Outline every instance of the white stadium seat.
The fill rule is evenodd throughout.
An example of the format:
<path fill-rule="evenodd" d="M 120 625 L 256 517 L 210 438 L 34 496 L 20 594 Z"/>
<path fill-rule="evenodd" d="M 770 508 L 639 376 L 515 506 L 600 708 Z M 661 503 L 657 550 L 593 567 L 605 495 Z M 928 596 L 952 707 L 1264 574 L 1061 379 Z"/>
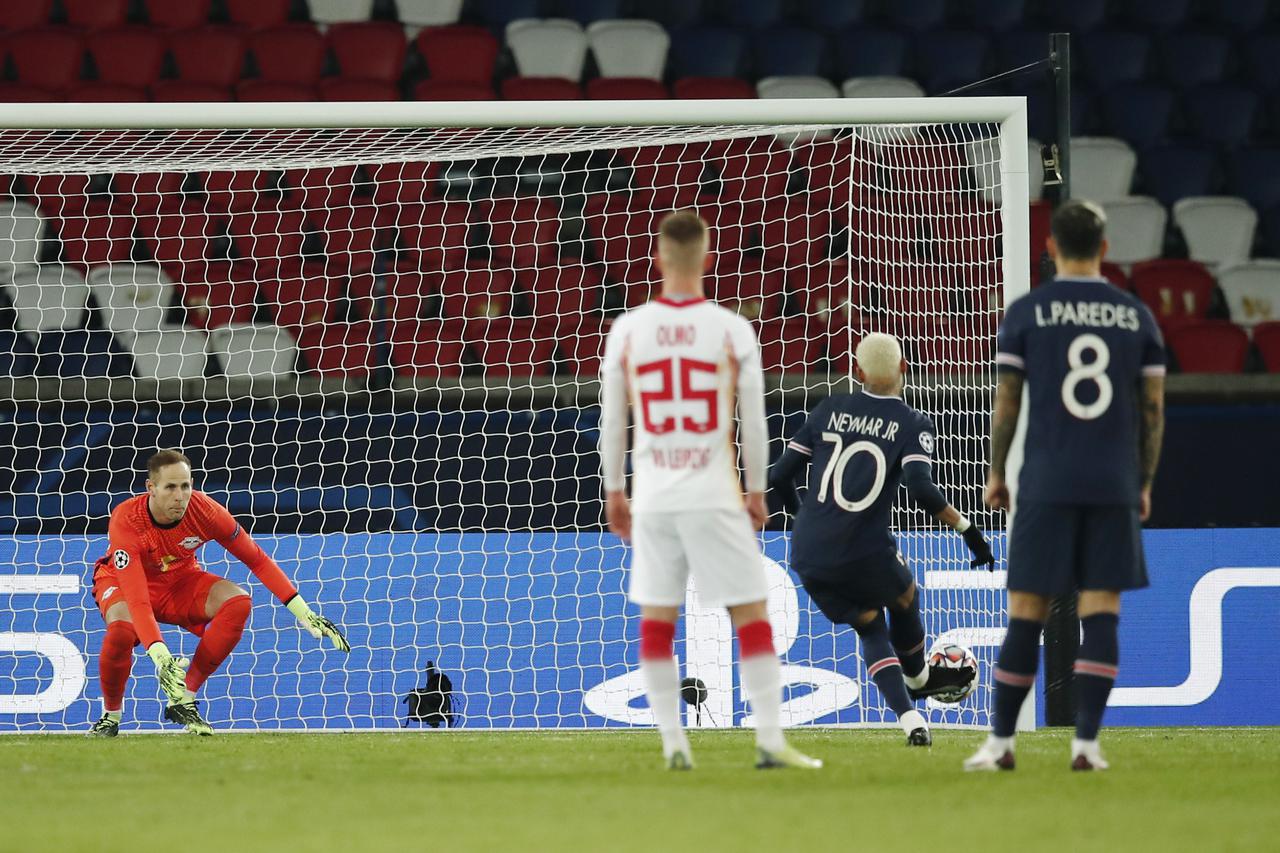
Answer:
<path fill-rule="evenodd" d="M 777 76 L 761 79 L 757 84 L 757 91 L 760 98 L 830 98 L 839 97 L 839 92 L 831 82 L 822 77 L 802 76 Z"/>
<path fill-rule="evenodd" d="M 566 19 L 522 19 L 511 22 L 506 29 L 506 41 L 512 52 L 520 75 L 526 77 L 559 77 L 577 82 L 581 79 L 587 51 L 587 36 L 578 22 Z"/>
<path fill-rule="evenodd" d="M 84 323 L 90 290 L 84 279 L 76 269 L 58 264 L 43 264 L 35 266 L 22 266 L 15 272 L 11 283 L 5 287 L 17 316 L 17 327 L 22 330 L 45 331 L 81 328 Z"/>
<path fill-rule="evenodd" d="M 411 35 L 416 34 L 416 30 L 423 27 L 451 25 L 457 23 L 460 17 L 463 0 L 395 0 L 398 20 L 409 30 Z"/>
<path fill-rule="evenodd" d="M 1000 141 L 998 136 L 966 143 L 965 148 L 966 159 L 974 172 L 975 185 L 985 199 L 993 204 L 999 204 L 1002 197 L 1000 167 Z M 1040 158 L 1041 143 L 1033 138 L 1028 140 L 1028 181 L 1029 199 L 1034 202 L 1042 197 L 1044 176 Z"/>
<path fill-rule="evenodd" d="M 849 98 L 923 97 L 926 93 L 919 84 L 908 78 L 892 76 L 869 76 L 849 78 L 844 81 L 841 88 L 843 96 Z"/>
<path fill-rule="evenodd" d="M 1108 202 L 1103 205 L 1107 215 L 1106 233 L 1109 247 L 1106 260 L 1123 265 L 1127 265 L 1159 257 L 1162 253 L 1165 229 L 1168 216 L 1163 206 L 1153 198 L 1142 196 L 1133 196 Z"/>
<path fill-rule="evenodd" d="M 159 267 L 151 264 L 136 264 L 122 263 L 95 267 L 90 270 L 86 280 L 102 315 L 104 324 L 112 332 L 122 332 L 158 330 L 167 326 L 165 318 L 173 293 L 173 283 Z"/>
<path fill-rule="evenodd" d="M 1280 320 L 1280 260 L 1270 259 L 1258 259 L 1230 266 L 1218 271 L 1218 284 L 1226 299 L 1232 321 L 1244 327 L 1252 327 L 1260 323 Z"/>
<path fill-rule="evenodd" d="M 1190 258 L 1212 268 L 1242 262 L 1249 259 L 1259 218 L 1255 210 L 1241 198 L 1225 196 L 1204 196 L 1179 199 L 1173 206 L 1173 217 L 1186 242 Z"/>
<path fill-rule="evenodd" d="M 355 22 L 361 22 L 370 20 L 375 0 L 308 0 L 312 21 L 322 26 L 334 23 Z"/>
<path fill-rule="evenodd" d="M 117 340 L 132 353 L 136 376 L 145 379 L 197 379 L 203 377 L 207 360 L 205 334 L 199 331 L 182 329 L 121 333 L 116 335 Z"/>
<path fill-rule="evenodd" d="M 229 377 L 287 376 L 293 373 L 297 359 L 297 346 L 288 332 L 278 326 L 262 324 L 235 324 L 210 330 L 207 350 L 216 357 L 224 373 Z"/>
<path fill-rule="evenodd" d="M 671 38 L 660 24 L 645 20 L 602 20 L 591 23 L 586 30 L 587 38 L 602 77 L 646 78 L 660 81 L 663 77 Z"/>
<path fill-rule="evenodd" d="M 0 281 L 11 280 L 17 268 L 37 263 L 41 242 L 46 232 L 45 222 L 33 206 L 20 202 L 6 199 L 0 201 Z"/>
<path fill-rule="evenodd" d="M 1104 203 L 1129 196 L 1138 156 L 1129 145 L 1120 139 L 1105 137 L 1076 137 L 1071 139 L 1071 190 L 1073 197 Z"/>

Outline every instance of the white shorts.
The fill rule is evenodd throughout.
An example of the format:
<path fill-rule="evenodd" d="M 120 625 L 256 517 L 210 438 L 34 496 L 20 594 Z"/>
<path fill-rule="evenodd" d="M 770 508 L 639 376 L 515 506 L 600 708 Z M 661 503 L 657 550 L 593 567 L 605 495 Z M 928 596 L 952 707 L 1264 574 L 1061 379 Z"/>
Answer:
<path fill-rule="evenodd" d="M 758 540 L 745 509 L 720 509 L 693 511 L 636 513 L 632 521 L 632 559 L 629 594 L 631 602 L 644 606 L 682 606 L 685 602 L 689 576 L 692 572 L 700 603 L 708 606 L 725 607 L 766 600 L 768 592 Z"/>

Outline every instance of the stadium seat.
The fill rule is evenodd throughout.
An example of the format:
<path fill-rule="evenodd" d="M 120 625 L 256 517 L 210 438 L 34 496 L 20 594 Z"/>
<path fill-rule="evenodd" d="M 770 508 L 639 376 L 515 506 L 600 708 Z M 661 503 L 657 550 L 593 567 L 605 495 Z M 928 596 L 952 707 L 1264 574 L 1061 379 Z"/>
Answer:
<path fill-rule="evenodd" d="M 63 248 L 63 260 L 84 270 L 96 265 L 128 261 L 133 257 L 135 220 L 133 216 L 112 211 L 108 202 L 104 200 L 94 200 L 81 212 L 67 212 L 57 220 L 56 228 Z"/>
<path fill-rule="evenodd" d="M 475 263 L 470 263 L 463 268 L 443 270 L 439 277 L 439 291 L 443 299 L 443 313 L 445 317 L 462 319 L 498 317 L 509 314 L 514 293 L 514 281 L 511 273 L 500 269 L 491 269 Z"/>
<path fill-rule="evenodd" d="M 751 321 L 776 319 L 781 316 L 785 277 L 782 271 L 757 264 L 736 266 L 727 270 L 714 269 L 708 279 L 708 287 L 711 297 L 720 304 Z"/>
<path fill-rule="evenodd" d="M 260 29 L 280 26 L 288 20 L 292 0 L 225 0 L 226 10 L 232 23 L 255 29 Z"/>
<path fill-rule="evenodd" d="M 672 74 L 678 77 L 738 77 L 742 69 L 745 46 L 743 34 L 730 29 L 718 27 L 694 27 L 673 33 L 668 63 Z"/>
<path fill-rule="evenodd" d="M 793 196 L 785 198 L 776 198 L 765 202 L 760 213 L 760 245 L 766 260 L 775 260 L 785 269 L 817 263 L 827 258 L 832 231 L 831 215 L 823 209 L 811 209 L 805 196 Z"/>
<path fill-rule="evenodd" d="M 327 36 L 329 45 L 336 59 L 340 76 L 347 80 L 355 80 L 397 83 L 403 71 L 407 45 L 404 30 L 394 23 L 380 22 L 342 23 L 330 26 Z"/>
<path fill-rule="evenodd" d="M 69 88 L 66 92 L 65 100 L 70 103 L 140 103 L 148 100 L 148 95 L 146 89 L 129 86 L 124 86 L 110 83 L 88 82 Z"/>
<path fill-rule="evenodd" d="M 1130 282 L 1129 276 L 1125 269 L 1119 265 L 1108 261 L 1103 261 L 1100 268 L 1102 276 L 1118 288 L 1126 291 L 1132 289 Z M 1151 264 L 1157 264 L 1161 262 L 1157 259 L 1156 261 L 1144 262 Z"/>
<path fill-rule="evenodd" d="M 1125 7 L 1128 21 L 1134 28 L 1144 31 L 1170 30 L 1182 27 L 1192 16 L 1192 0 L 1127 0 Z"/>
<path fill-rule="evenodd" d="M 704 165 L 701 177 L 703 182 L 714 181 L 719 191 L 715 194 L 721 203 L 729 201 L 747 202 L 780 199 L 784 196 L 791 177 L 792 163 L 790 152 L 777 145 L 772 137 L 757 137 L 712 143 L 703 155 Z"/>
<path fill-rule="evenodd" d="M 318 94 L 313 86 L 253 79 L 240 81 L 236 88 L 236 100 L 246 102 L 301 102 L 318 100 Z"/>
<path fill-rule="evenodd" d="M 1232 194 L 1242 197 L 1257 210 L 1265 211 L 1280 205 L 1280 148 L 1251 148 L 1235 151 L 1226 161 L 1228 165 L 1228 188 Z"/>
<path fill-rule="evenodd" d="M 1275 373 L 1280 373 L 1280 322 L 1269 322 L 1260 324 L 1253 329 L 1253 342 L 1261 357 L 1263 365 L 1268 372 Z M 4 348 L 0 347 L 1 354 Z"/>
<path fill-rule="evenodd" d="M 731 5 L 731 12 L 733 23 L 741 28 L 761 31 L 777 30 L 786 13 L 783 0 L 736 0 Z"/>
<path fill-rule="evenodd" d="M 512 53 L 520 76 L 547 77 L 560 77 L 576 81 L 581 79 L 588 46 L 587 35 L 577 22 L 565 19 L 516 20 L 507 26 L 506 41 Z"/>
<path fill-rule="evenodd" d="M 27 2 L 16 2 L 0 4 L 0 32 L 11 32 L 36 28 L 41 26 L 49 21 L 53 0 L 27 0 Z"/>
<path fill-rule="evenodd" d="M 758 97 L 755 88 L 747 81 L 740 78 L 710 77 L 685 77 L 675 81 L 672 88 L 674 97 L 682 99 L 701 99 L 716 100 L 750 98 Z"/>
<path fill-rule="evenodd" d="M 379 249 L 390 249 L 393 243 L 391 230 L 396 210 L 375 206 L 370 199 L 356 198 L 351 206 L 336 207 L 311 214 L 311 221 L 325 238 L 329 270 L 350 273 L 363 273 L 373 269 Z"/>
<path fill-rule="evenodd" d="M 258 78 L 264 81 L 312 86 L 318 82 L 325 64 L 327 47 L 323 36 L 310 25 L 300 24 L 265 29 L 250 33 L 248 43 L 258 74 Z"/>
<path fill-rule="evenodd" d="M 251 322 L 257 306 L 258 281 L 252 268 L 222 261 L 205 264 L 201 276 L 190 273 L 179 287 L 185 312 L 185 326 L 205 330 L 232 324 Z"/>
<path fill-rule="evenodd" d="M 646 0 L 644 7 L 647 17 L 658 20 L 670 33 L 696 26 L 715 17 L 718 10 L 714 8 L 714 0 Z"/>
<path fill-rule="evenodd" d="M 657 279 L 652 260 L 654 236 L 657 230 L 657 217 L 652 204 L 642 203 L 631 206 L 627 197 L 622 194 L 601 194 L 589 196 L 583 212 L 587 231 L 593 241 L 596 256 L 600 259 L 612 281 L 629 285 L 645 285 Z M 641 170 L 637 168 L 637 186 L 647 186 L 639 177 Z M 643 156 L 645 149 L 641 149 L 636 156 Z"/>
<path fill-rule="evenodd" d="M 605 339 L 611 320 L 600 320 L 593 316 L 583 318 L 575 327 L 562 324 L 559 328 L 557 348 L 564 361 L 563 366 L 569 374 L 584 377 L 594 377 L 599 375 Z"/>
<path fill-rule="evenodd" d="M 866 12 L 867 0 L 812 0 L 801 5 L 800 11 L 804 21 L 816 29 L 827 32 L 835 32 L 860 22 Z"/>
<path fill-rule="evenodd" d="M 236 256 L 251 264 L 256 277 L 276 276 L 283 266 L 293 266 L 302 255 L 307 231 L 303 213 L 299 211 L 255 211 L 247 208 L 229 217 L 227 232 L 236 251 Z"/>
<path fill-rule="evenodd" d="M 460 17 L 464 0 L 394 0 L 398 20 L 409 29 L 417 29 L 428 27 L 449 26 L 457 23 Z"/>
<path fill-rule="evenodd" d="M 431 186 L 437 179 L 441 167 L 438 162 L 410 161 L 406 162 L 388 162 L 367 167 L 370 179 L 374 182 L 372 200 L 375 205 L 409 205 L 422 203 L 431 193 Z M 407 221 L 402 209 L 397 215 L 401 222 Z"/>
<path fill-rule="evenodd" d="M 1005 32 L 1017 29 L 1025 24 L 1026 16 L 1026 0 L 970 0 L 968 22 L 972 28 L 991 33 Z"/>
<path fill-rule="evenodd" d="M 567 261 L 553 266 L 545 266 L 519 273 L 517 277 L 528 297 L 532 315 L 539 319 L 552 320 L 562 328 L 575 329 L 590 317 L 597 317 L 603 288 L 601 275 L 593 267 Z"/>
<path fill-rule="evenodd" d="M 650 198 L 657 206 L 672 207 L 692 203 L 695 196 L 699 193 L 704 170 L 704 165 L 693 148 L 677 145 L 647 146 L 632 150 L 629 157 L 633 172 L 631 185 L 634 190 L 660 194 L 661 198 Z M 610 208 L 620 203 L 623 215 L 630 215 L 625 198 L 620 196 L 615 200 L 611 200 Z"/>
<path fill-rule="evenodd" d="M 1206 4 L 1204 11 L 1213 23 L 1221 25 L 1237 33 L 1255 32 L 1264 28 L 1271 16 L 1268 0 L 1231 0 L 1231 2 Z"/>
<path fill-rule="evenodd" d="M 308 4 L 311 20 L 322 26 L 341 23 L 367 22 L 371 19 L 374 8 L 375 0 L 308 0 Z"/>
<path fill-rule="evenodd" d="M 229 89 L 221 87 L 175 80 L 161 80 L 151 86 L 151 95 L 153 100 L 159 102 L 223 102 L 231 100 L 231 93 Z"/>
<path fill-rule="evenodd" d="M 211 330 L 207 340 L 208 353 L 216 358 L 225 376 L 232 377 L 284 377 L 292 374 L 297 362 L 297 347 L 293 338 L 282 327 L 265 324 L 235 324 Z"/>
<path fill-rule="evenodd" d="M 902 76 L 907 67 L 908 49 L 909 44 L 906 36 L 895 31 L 854 27 L 842 31 L 834 41 L 836 61 L 835 66 L 837 73 L 843 77 L 876 76 Z"/>
<path fill-rule="evenodd" d="M 111 332 L 98 330 L 91 331 L 73 330 L 69 331 L 42 331 L 31 335 L 35 343 L 38 375 L 65 379 L 88 378 L 122 378 L 131 376 L 133 367 L 129 356 L 119 348 Z"/>
<path fill-rule="evenodd" d="M 988 35 L 976 32 L 941 30 L 916 34 L 913 42 L 917 77 L 922 80 L 929 92 L 941 92 L 983 79 L 989 45 Z"/>
<path fill-rule="evenodd" d="M 367 321 L 349 323 L 326 323 L 306 328 L 299 339 L 299 348 L 311 369 L 322 375 L 353 379 L 365 377 L 374 363 L 373 324 Z"/>
<path fill-rule="evenodd" d="M 1100 137 L 1073 137 L 1070 141 L 1071 147 L 1072 195 L 1101 203 L 1129 196 L 1138 156 L 1129 145 L 1120 139 Z"/>
<path fill-rule="evenodd" d="M 1000 157 L 999 152 L 1000 142 L 997 137 L 969 142 L 964 146 L 965 158 L 973 172 L 969 185 L 977 189 L 985 200 L 993 204 L 999 204 L 1001 200 L 1001 178 L 999 170 Z M 1027 144 L 1028 180 L 1028 192 L 1031 203 L 1039 200 L 1043 193 L 1044 172 L 1041 163 L 1041 142 L 1031 137 Z"/>
<path fill-rule="evenodd" d="M 179 79 L 189 82 L 225 87 L 233 86 L 241 78 L 246 52 L 246 41 L 240 30 L 227 27 L 207 27 L 199 29 L 175 32 L 169 36 L 169 47 Z"/>
<path fill-rule="evenodd" d="M 491 33 L 480 27 L 454 26 L 423 29 L 416 39 L 417 49 L 424 59 L 432 79 L 467 82 L 490 83 L 493 77 L 495 64 L 499 49 L 498 42 Z"/>
<path fill-rule="evenodd" d="M 599 21 L 622 19 L 626 6 L 631 5 L 621 0 L 562 0 L 558 5 L 558 12 L 565 17 L 578 22 L 585 27 L 594 22 Z"/>
<path fill-rule="evenodd" d="M 128 27 L 91 33 L 86 38 L 87 50 L 97 70 L 97 77 L 99 81 L 141 88 L 149 86 L 159 79 L 165 56 L 165 41 L 157 32 L 143 27 Z"/>
<path fill-rule="evenodd" d="M 503 317 L 469 319 L 463 326 L 464 340 L 483 364 L 487 377 L 513 377 L 546 375 L 552 372 L 555 346 L 556 341 L 551 332 L 540 330 L 532 321 Z"/>
<path fill-rule="evenodd" d="M 1106 89 L 1119 84 L 1136 83 L 1145 79 L 1150 65 L 1151 40 L 1145 33 L 1108 31 L 1091 33 L 1082 37 L 1079 42 L 1078 54 L 1083 66 L 1084 77 L 1100 89 Z"/>
<path fill-rule="evenodd" d="M 1191 259 L 1213 268 L 1247 260 L 1252 250 L 1258 219 L 1256 211 L 1241 198 L 1221 196 L 1183 198 L 1173 205 L 1174 222 L 1182 232 Z"/>
<path fill-rule="evenodd" d="M 325 78 L 320 81 L 318 89 L 321 100 L 341 102 L 384 101 L 401 101 L 401 94 L 397 83 L 383 81 L 361 80 L 349 80 L 342 78 Z"/>
<path fill-rule="evenodd" d="M 1164 79 L 1177 86 L 1185 87 L 1219 83 L 1226 77 L 1232 52 L 1239 49 L 1237 45 L 1220 34 L 1197 32 L 1174 32 L 1162 36 L 1158 43 L 1159 63 Z"/>
<path fill-rule="evenodd" d="M 147 173 L 117 173 L 112 178 L 111 187 L 113 207 L 119 212 L 138 217 L 153 216 L 161 206 L 170 207 L 178 205 L 182 199 L 182 190 L 185 174 L 173 172 L 151 172 Z"/>
<path fill-rule="evenodd" d="M 1168 89 L 1132 83 L 1108 89 L 1102 92 L 1103 110 L 1109 134 L 1125 140 L 1136 149 L 1144 150 L 1167 140 L 1174 107 L 1173 93 Z"/>
<path fill-rule="evenodd" d="M 795 27 L 782 27 L 757 32 L 752 36 L 751 50 L 754 75 L 762 77 L 781 76 L 819 76 L 823 74 L 826 64 L 825 50 L 827 41 L 823 33 L 813 30 Z"/>
<path fill-rule="evenodd" d="M 644 100 L 665 99 L 670 97 L 668 90 L 660 81 L 644 78 L 601 78 L 589 80 L 585 88 L 587 99 L 598 100 Z"/>
<path fill-rule="evenodd" d="M 199 331 L 179 329 L 153 331 L 121 332 L 116 335 L 117 341 L 130 352 L 133 362 L 135 375 L 142 379 L 167 380 L 181 380 L 198 379 L 204 377 L 207 361 L 206 351 L 207 343 L 205 334 Z"/>
<path fill-rule="evenodd" d="M 907 78 L 886 76 L 875 76 L 873 77 L 857 77 L 848 79 L 843 82 L 841 89 L 843 96 L 849 98 L 914 97 L 924 97 L 925 90 L 916 82 Z"/>
<path fill-rule="evenodd" d="M 1206 320 L 1183 324 L 1170 330 L 1166 338 L 1166 343 L 1172 354 L 1180 371 L 1184 373 L 1224 373 L 1231 374 L 1243 372 L 1249 349 L 1249 339 L 1245 331 L 1233 323 L 1221 321 Z"/>
<path fill-rule="evenodd" d="M 486 101 L 495 99 L 495 92 L 490 84 L 455 81 L 439 81 L 428 79 L 416 84 L 413 91 L 415 101 Z"/>
<path fill-rule="evenodd" d="M 332 208 L 351 204 L 355 193 L 357 183 L 363 178 L 357 166 L 344 165 L 345 166 L 322 167 L 287 171 L 285 179 L 289 186 L 295 188 L 300 198 L 300 205 L 303 210 L 322 212 Z"/>
<path fill-rule="evenodd" d="M 84 59 L 84 38 L 78 31 L 66 28 L 49 27 L 27 30 L 19 36 L 10 36 L 5 41 L 9 57 L 17 76 L 17 81 L 24 85 L 55 91 L 66 89 L 80 78 Z"/>
<path fill-rule="evenodd" d="M 889 22 L 897 28 L 919 31 L 934 30 L 942 27 L 946 21 L 948 0 L 914 0 L 909 3 L 888 3 L 885 9 Z"/>
<path fill-rule="evenodd" d="M 16 326 L 19 330 L 38 331 L 82 328 L 85 323 L 89 290 L 82 275 L 72 267 L 59 264 L 41 264 L 20 267 L 15 270 L 9 284 L 1 286 L 9 297 L 16 317 Z"/>
<path fill-rule="evenodd" d="M 26 175 L 25 180 L 30 196 L 34 197 L 37 210 L 43 216 L 56 218 L 61 216 L 81 214 L 88 204 L 92 185 L 90 175 L 67 175 L 54 174 L 50 175 Z"/>
<path fill-rule="evenodd" d="M 757 327 L 763 370 L 767 372 L 809 372 L 818 360 L 826 356 L 819 345 L 818 332 L 819 326 L 806 320 L 780 319 L 767 319 L 759 322 Z"/>
<path fill-rule="evenodd" d="M 62 5 L 69 25 L 87 30 L 115 28 L 125 25 L 129 10 L 130 0 L 62 0 Z"/>
<path fill-rule="evenodd" d="M 57 92 L 39 87 L 26 85 L 0 82 L 0 103 L 40 103 L 55 102 L 64 100 Z M 78 99 L 69 98 L 73 103 Z"/>
<path fill-rule="evenodd" d="M 1206 147 L 1166 146 L 1145 151 L 1138 164 L 1143 192 L 1154 197 L 1167 206 L 1171 206 L 1183 198 L 1212 195 L 1219 190 L 1222 179 L 1216 153 Z"/>
<path fill-rule="evenodd" d="M 0 377 L 29 377 L 35 375 L 37 370 L 37 362 L 30 338 L 27 333 L 0 329 Z"/>
<path fill-rule="evenodd" d="M 825 78 L 809 76 L 767 77 L 757 82 L 757 90 L 759 98 L 828 98 L 839 97 L 840 93 L 832 83 Z"/>
<path fill-rule="evenodd" d="M 280 278 L 263 277 L 259 282 L 260 293 L 269 312 L 279 325 L 290 330 L 296 339 L 307 328 L 323 324 L 330 320 L 331 310 L 338 300 L 338 279 L 323 275 L 309 275 L 303 270 L 296 267 L 282 271 Z"/>
<path fill-rule="evenodd" d="M 468 361 L 465 344 L 461 338 L 462 328 L 458 321 L 429 320 L 394 323 L 392 342 L 392 362 L 398 375 L 410 377 L 456 377 L 461 375 Z"/>
<path fill-rule="evenodd" d="M 502 97 L 507 100 L 577 100 L 584 96 L 577 82 L 561 78 L 539 78 L 511 77 L 502 81 L 501 88 Z"/>
<path fill-rule="evenodd" d="M 1048 19 L 1053 31 L 1065 31 L 1073 34 L 1086 33 L 1099 28 L 1107 22 L 1109 13 L 1109 0 L 1072 0 L 1072 2 L 1047 4 Z"/>
<path fill-rule="evenodd" d="M 1158 259 L 1133 265 L 1131 281 L 1133 290 L 1152 311 L 1158 323 L 1166 328 L 1189 321 L 1205 319 L 1216 285 L 1213 277 L 1204 266 L 1194 261 L 1175 259 Z"/>
<path fill-rule="evenodd" d="M 587 26 L 586 37 L 601 76 L 606 77 L 662 79 L 670 46 L 670 38 L 661 26 L 651 21 L 641 20 L 601 20 Z"/>
<path fill-rule="evenodd" d="M 558 253 L 559 213 L 552 200 L 530 197 L 492 199 L 480 202 L 475 209 L 476 221 L 486 223 L 489 229 L 488 245 L 495 257 L 515 268 L 532 268 L 546 262 L 554 262 Z"/>
<path fill-rule="evenodd" d="M 157 330 L 168 327 L 166 316 L 174 295 L 173 282 L 157 265 L 125 262 L 93 267 L 88 273 L 86 281 L 106 328 L 114 332 Z"/>
<path fill-rule="evenodd" d="M 520 20 L 539 18 L 540 0 L 473 0 L 470 11 L 491 28 L 497 31 L 503 31 L 510 23 Z"/>
<path fill-rule="evenodd" d="M 175 206 L 164 204 L 157 213 L 139 216 L 138 229 L 153 259 L 177 280 L 184 280 L 184 273 L 190 269 L 202 269 L 210 260 L 210 240 L 222 226 L 205 209 L 201 201 L 189 200 Z"/>
<path fill-rule="evenodd" d="M 46 221 L 33 206 L 16 200 L 0 198 L 0 281 L 10 280 L 16 270 L 36 264 L 40 253 L 41 243 L 47 232 Z"/>
<path fill-rule="evenodd" d="M 1106 202 L 1103 206 L 1107 215 L 1107 236 L 1110 246 L 1107 256 L 1114 263 L 1125 265 L 1153 259 L 1161 256 L 1168 213 L 1157 201 L 1148 197 L 1135 196 Z"/>
<path fill-rule="evenodd" d="M 1272 32 L 1253 33 L 1246 41 L 1232 43 L 1232 48 L 1243 54 L 1243 64 L 1247 71 L 1250 83 L 1257 89 L 1272 92 L 1280 88 L 1280 64 L 1274 60 L 1280 53 L 1280 34 Z"/>
<path fill-rule="evenodd" d="M 164 29 L 177 30 L 201 27 L 208 21 L 213 0 L 143 0 L 150 26 Z"/>
<path fill-rule="evenodd" d="M 1232 321 L 1242 327 L 1251 327 L 1263 322 L 1280 321 L 1280 260 L 1259 259 L 1226 267 L 1218 271 L 1218 284 L 1226 300 Z"/>
<path fill-rule="evenodd" d="M 1198 139 L 1209 144 L 1229 148 L 1241 145 L 1248 141 L 1252 135 L 1259 111 L 1260 99 L 1253 90 L 1231 86 L 1209 86 L 1186 91 L 1181 98 L 1181 107 L 1193 135 Z"/>

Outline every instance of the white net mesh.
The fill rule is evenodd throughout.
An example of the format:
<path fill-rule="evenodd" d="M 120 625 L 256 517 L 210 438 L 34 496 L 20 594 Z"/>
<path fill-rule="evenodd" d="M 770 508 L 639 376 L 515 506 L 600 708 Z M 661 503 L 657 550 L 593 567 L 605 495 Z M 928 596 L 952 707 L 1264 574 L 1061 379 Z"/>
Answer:
<path fill-rule="evenodd" d="M 0 155 L 12 175 L 0 180 L 0 444 L 14 452 L 0 467 L 0 730 L 75 730 L 96 714 L 102 622 L 88 588 L 112 507 L 142 488 L 141 464 L 158 447 L 181 447 L 195 460 L 198 488 L 226 504 L 322 612 L 344 625 L 356 650 L 346 658 L 318 650 L 246 571 L 209 544 L 201 565 L 252 589 L 256 611 L 244 641 L 203 690 L 214 726 L 256 729 L 397 727 L 420 704 L 404 701 L 432 660 L 453 680 L 455 724 L 473 727 L 585 727 L 648 723 L 630 645 L 635 616 L 624 600 L 625 549 L 600 529 L 595 371 L 612 316 L 649 298 L 659 280 L 651 261 L 658 218 L 675 207 L 695 206 L 714 228 L 709 294 L 755 321 L 761 342 L 775 448 L 826 393 L 849 387 L 850 352 L 864 330 L 899 334 L 913 367 L 907 400 L 933 417 L 940 438 L 935 476 L 955 505 L 989 529 L 999 522 L 980 506 L 994 333 L 1002 292 L 997 124 L 944 125 L 135 131 L 0 131 Z M 877 723 L 891 719 L 865 678 L 852 631 L 827 624 L 785 571 L 786 533 L 764 536 L 775 587 L 770 602 L 786 663 L 788 723 Z M 986 679 L 1004 598 L 968 570 L 963 543 L 906 506 L 896 512 L 904 549 L 924 587 L 927 629 L 974 645 Z M 747 711 L 731 677 L 732 645 L 726 617 L 691 604 L 679 658 L 712 689 L 700 725 L 741 725 Z M 126 696 L 128 724 L 155 729 L 160 711 L 148 662 L 141 662 Z M 929 711 L 937 723 L 984 723 L 984 690 L 960 706 Z M 197 639 L 166 626 L 168 644 L 190 653 Z"/>

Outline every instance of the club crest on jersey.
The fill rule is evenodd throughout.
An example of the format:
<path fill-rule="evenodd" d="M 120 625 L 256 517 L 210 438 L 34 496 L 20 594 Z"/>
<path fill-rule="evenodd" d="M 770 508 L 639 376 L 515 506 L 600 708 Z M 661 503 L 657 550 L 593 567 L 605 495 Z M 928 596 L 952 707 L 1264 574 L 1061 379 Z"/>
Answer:
<path fill-rule="evenodd" d="M 114 567 L 118 570 L 124 570 L 130 563 L 130 558 L 128 553 L 122 549 L 116 549 L 112 555 L 112 560 Z"/>
<path fill-rule="evenodd" d="M 179 544 L 184 548 L 188 550 L 193 550 L 200 546 L 202 540 L 196 536 L 190 536 L 183 539 Z"/>
<path fill-rule="evenodd" d="M 925 453 L 932 454 L 934 447 L 934 438 L 930 433 L 922 432 L 919 436 L 919 442 L 920 446 Z"/>

